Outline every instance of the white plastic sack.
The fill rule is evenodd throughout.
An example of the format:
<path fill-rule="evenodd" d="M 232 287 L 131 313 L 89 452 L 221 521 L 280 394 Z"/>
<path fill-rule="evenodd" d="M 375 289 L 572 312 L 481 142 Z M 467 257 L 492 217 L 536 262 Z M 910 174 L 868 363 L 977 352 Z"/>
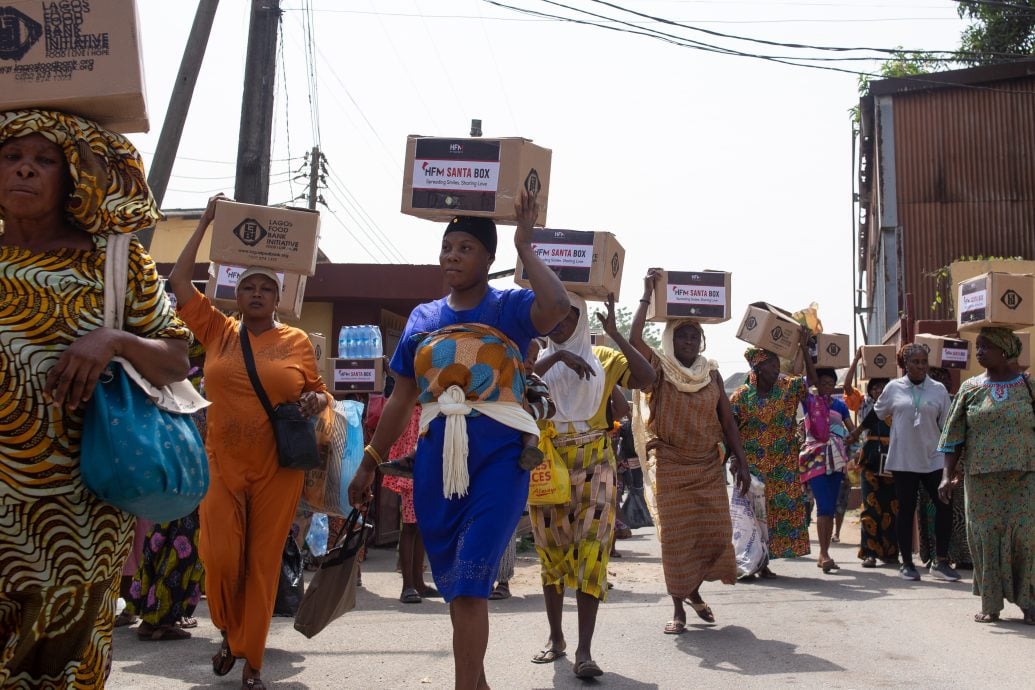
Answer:
<path fill-rule="evenodd" d="M 766 520 L 764 485 L 757 477 L 752 476 L 750 490 L 746 496 L 734 489 L 730 507 L 730 513 L 733 531 L 733 542 L 739 579 L 755 574 L 768 564 L 768 532 Z"/>

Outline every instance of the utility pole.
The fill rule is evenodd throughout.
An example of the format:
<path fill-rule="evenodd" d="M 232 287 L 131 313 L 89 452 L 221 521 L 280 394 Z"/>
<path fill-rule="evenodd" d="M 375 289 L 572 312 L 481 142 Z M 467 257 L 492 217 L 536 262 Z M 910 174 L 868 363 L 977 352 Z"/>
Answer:
<path fill-rule="evenodd" d="M 310 156 L 310 172 L 309 181 L 308 208 L 315 211 L 317 206 L 318 194 L 318 185 L 320 178 L 320 170 L 322 159 L 322 155 L 319 147 L 315 146 L 311 149 Z"/>
<path fill-rule="evenodd" d="M 235 197 L 240 202 L 263 205 L 268 204 L 270 155 L 276 72 L 276 49 L 281 15 L 280 0 L 252 0 L 242 104 L 236 174 Z"/>
<path fill-rule="evenodd" d="M 147 181 L 158 207 L 161 208 L 173 167 L 198 76 L 207 47 L 219 0 L 200 0 L 185 48 L 148 176 Z M 137 233 L 138 238 L 146 249 L 150 248 L 154 228 L 148 228 Z"/>

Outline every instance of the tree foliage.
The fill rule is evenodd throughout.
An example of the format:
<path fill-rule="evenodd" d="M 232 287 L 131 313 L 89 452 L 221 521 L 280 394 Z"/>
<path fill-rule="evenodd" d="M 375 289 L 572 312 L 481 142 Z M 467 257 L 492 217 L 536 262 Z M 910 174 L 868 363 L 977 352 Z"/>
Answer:
<path fill-rule="evenodd" d="M 971 20 L 971 24 L 962 32 L 960 49 L 957 54 L 957 61 L 967 65 L 977 65 L 1007 62 L 1035 55 L 1035 0 L 958 0 L 958 13 L 961 18 Z"/>
<path fill-rule="evenodd" d="M 619 332 L 628 337 L 632 320 L 633 313 L 629 309 L 620 306 L 616 306 L 615 313 L 616 324 Z M 654 349 L 661 349 L 661 335 L 660 326 L 655 323 L 647 323 L 644 328 L 643 337 L 644 341 Z"/>

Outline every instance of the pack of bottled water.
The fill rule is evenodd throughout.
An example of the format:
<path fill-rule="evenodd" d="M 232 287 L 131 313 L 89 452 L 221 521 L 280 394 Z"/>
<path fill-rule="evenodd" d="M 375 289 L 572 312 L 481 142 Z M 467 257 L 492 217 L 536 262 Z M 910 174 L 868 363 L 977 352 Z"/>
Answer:
<path fill-rule="evenodd" d="M 382 333 L 377 325 L 360 325 L 358 326 L 343 326 L 339 332 L 338 345 L 338 357 L 350 359 L 374 359 L 383 357 Z"/>

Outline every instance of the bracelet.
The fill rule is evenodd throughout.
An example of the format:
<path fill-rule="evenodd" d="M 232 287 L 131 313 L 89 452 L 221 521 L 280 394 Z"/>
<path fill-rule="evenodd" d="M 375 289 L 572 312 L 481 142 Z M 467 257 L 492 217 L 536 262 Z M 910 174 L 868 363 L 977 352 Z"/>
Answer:
<path fill-rule="evenodd" d="M 364 452 L 370 455 L 379 465 L 383 463 L 382 457 L 373 446 L 368 444 L 364 447 Z"/>
<path fill-rule="evenodd" d="M 651 300 L 647 299 L 640 299 L 639 302 L 642 303 L 646 304 L 650 304 Z"/>

